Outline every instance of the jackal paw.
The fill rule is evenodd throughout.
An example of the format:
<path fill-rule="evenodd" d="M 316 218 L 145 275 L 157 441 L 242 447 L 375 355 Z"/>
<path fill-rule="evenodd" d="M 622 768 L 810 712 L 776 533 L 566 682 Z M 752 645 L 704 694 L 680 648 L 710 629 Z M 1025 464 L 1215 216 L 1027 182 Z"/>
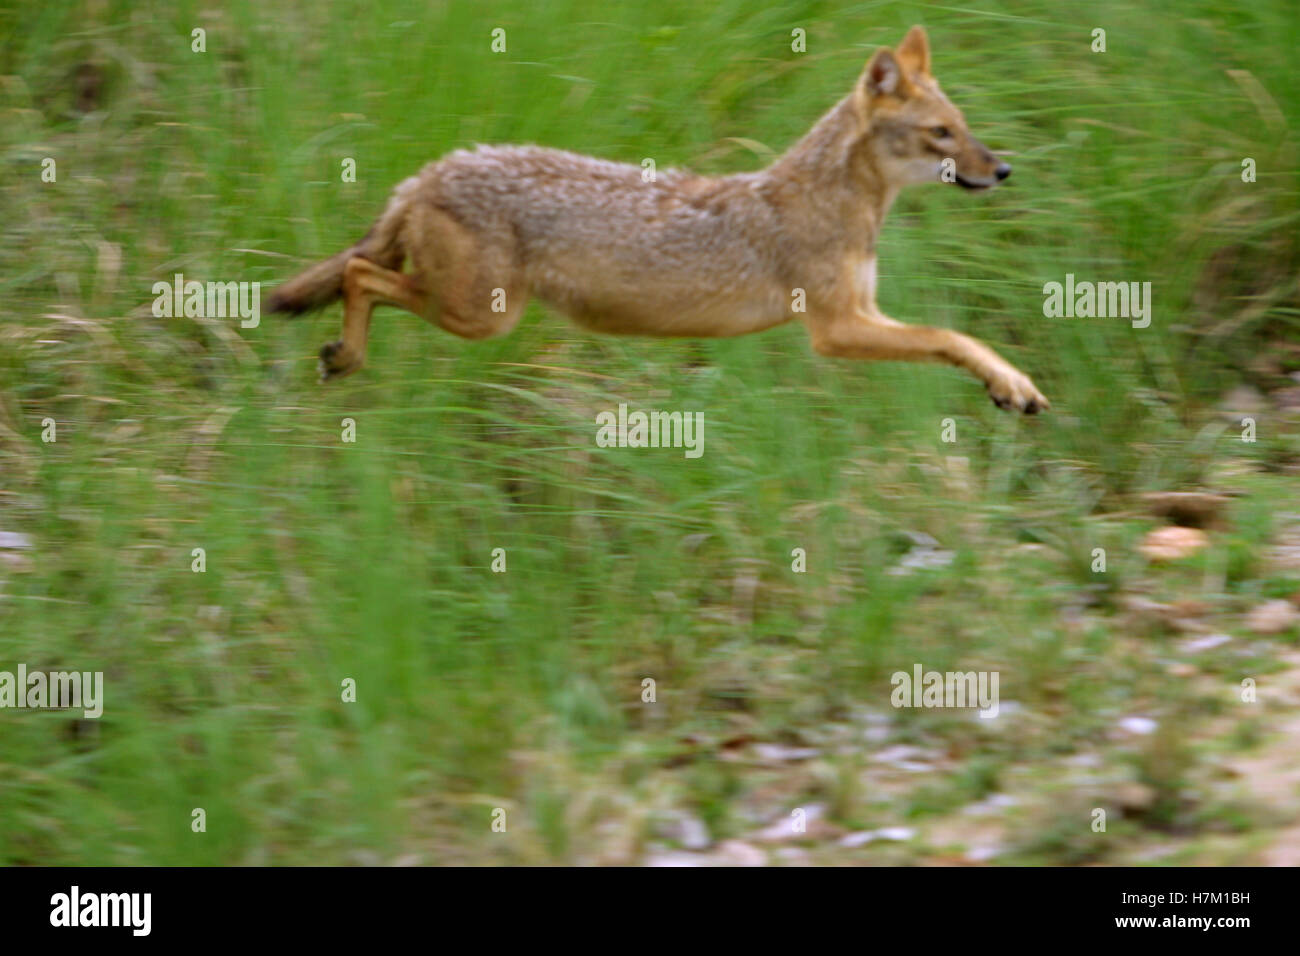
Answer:
<path fill-rule="evenodd" d="M 1050 403 L 1026 375 L 1013 368 L 995 371 L 985 382 L 991 399 L 998 407 L 1007 410 L 1017 410 L 1027 414 L 1033 414 L 1050 409 Z"/>
<path fill-rule="evenodd" d="M 322 383 L 347 376 L 361 367 L 362 361 L 355 358 L 346 349 L 342 341 L 333 341 L 321 347 L 319 354 L 318 368 L 320 379 Z"/>

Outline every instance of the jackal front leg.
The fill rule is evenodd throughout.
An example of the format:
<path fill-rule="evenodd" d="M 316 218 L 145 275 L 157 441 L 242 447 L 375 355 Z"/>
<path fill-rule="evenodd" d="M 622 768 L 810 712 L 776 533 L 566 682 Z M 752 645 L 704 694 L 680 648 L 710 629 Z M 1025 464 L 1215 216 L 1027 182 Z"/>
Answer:
<path fill-rule="evenodd" d="M 993 401 L 1001 408 L 1014 409 L 1030 414 L 1050 408 L 1050 404 L 1029 378 L 978 340 L 948 329 L 907 325 L 882 315 L 860 313 L 819 321 L 809 319 L 808 324 L 814 349 L 822 355 L 871 360 L 938 361 L 967 369 L 984 382 Z"/>

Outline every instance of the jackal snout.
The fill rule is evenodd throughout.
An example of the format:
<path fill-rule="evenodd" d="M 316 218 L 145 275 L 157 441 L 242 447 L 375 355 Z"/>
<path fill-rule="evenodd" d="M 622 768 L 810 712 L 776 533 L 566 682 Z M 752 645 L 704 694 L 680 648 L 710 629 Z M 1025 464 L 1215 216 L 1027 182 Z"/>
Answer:
<path fill-rule="evenodd" d="M 1011 166 L 1000 160 L 980 141 L 966 132 L 967 147 L 955 159 L 953 182 L 964 188 L 975 190 L 989 188 L 1006 179 L 1011 173 Z"/>

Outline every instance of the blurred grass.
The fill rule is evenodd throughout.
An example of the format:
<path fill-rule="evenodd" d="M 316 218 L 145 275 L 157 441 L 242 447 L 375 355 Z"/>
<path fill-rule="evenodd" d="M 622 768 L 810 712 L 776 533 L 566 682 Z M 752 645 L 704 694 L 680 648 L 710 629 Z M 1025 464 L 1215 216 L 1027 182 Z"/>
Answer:
<path fill-rule="evenodd" d="M 1092 587 L 1091 548 L 1113 549 L 1111 589 L 1140 572 L 1126 554 L 1134 529 L 1109 517 L 1136 491 L 1202 486 L 1229 457 L 1272 470 L 1300 453 L 1294 432 L 1245 445 L 1214 423 L 1213 405 L 1226 388 L 1300 366 L 1272 344 L 1297 334 L 1297 18 L 1290 2 L 1097 2 L 1067 17 L 1056 4 L 999 0 L 982 11 L 927 4 L 604 2 L 169 3 L 93 1 L 73 4 L 0 3 L 0 156 L 5 227 L 0 235 L 0 527 L 32 536 L 30 566 L 0 579 L 0 664 L 106 671 L 106 717 L 95 723 L 47 713 L 5 713 L 0 745 L 0 860 L 9 863 L 387 862 L 414 851 L 424 862 L 586 860 L 605 801 L 656 776 L 689 740 L 746 731 L 776 737 L 887 697 L 886 674 L 900 667 L 1001 667 L 1005 694 L 1058 707 L 1050 734 L 980 746 L 996 762 L 1067 748 L 1095 733 L 1105 708 L 1160 692 L 1113 665 L 1117 638 L 1104 630 L 1082 646 L 1065 632 L 1058 608 Z M 401 313 L 379 313 L 366 371 L 334 388 L 314 384 L 315 348 L 335 335 L 338 313 L 240 330 L 234 322 L 152 318 L 150 286 L 169 277 L 274 282 L 357 239 L 400 179 L 445 151 L 477 142 L 530 142 L 717 173 L 755 168 L 788 145 L 848 89 L 875 46 L 895 43 L 913 21 L 930 29 L 936 73 L 977 134 L 1016 166 L 1008 187 L 984 197 L 930 188 L 900 198 L 881 243 L 882 308 L 899 318 L 972 330 L 1033 375 L 1056 409 L 1038 422 L 998 414 L 977 384 L 950 369 L 835 363 L 813 356 L 799 327 L 722 343 L 595 339 L 535 306 L 510 339 L 466 344 Z M 595 448 L 593 414 L 618 404 L 704 412 L 705 457 Z M 1081 278 L 1153 282 L 1154 323 L 1042 318 L 1042 283 Z M 918 576 L 889 576 L 907 531 L 926 531 L 959 553 L 951 568 Z M 716 831 L 736 830 L 730 771 L 714 769 L 682 784 Z M 1258 476 L 1264 496 L 1295 495 L 1291 478 Z M 507 807 L 514 841 L 490 833 L 489 810 Z M 1249 553 L 1270 531 L 1268 512 L 1241 535 Z M 208 811 L 206 839 L 189 832 L 191 808 Z M 793 547 L 808 551 L 808 574 L 789 573 Z M 791 28 L 808 30 L 808 53 L 790 53 Z M 491 549 L 506 548 L 509 572 L 490 573 Z M 654 709 L 639 702 L 645 676 L 659 686 Z M 492 28 L 507 30 L 507 54 L 489 52 Z M 39 181 L 44 156 L 57 159 L 58 183 Z M 357 703 L 339 703 L 342 679 L 357 680 Z M 357 160 L 357 183 L 339 182 L 343 157 Z M 58 420 L 58 442 L 39 441 L 43 418 Z M 207 573 L 189 571 L 194 547 L 207 549 Z M 1107 53 L 1089 51 L 1095 26 L 1107 29 Z M 192 28 L 206 29 L 207 53 L 190 52 Z M 940 442 L 942 419 L 957 421 L 958 443 Z M 1240 182 L 1245 156 L 1258 161 L 1258 182 Z M 342 418 L 357 421 L 357 443 L 340 442 Z"/>

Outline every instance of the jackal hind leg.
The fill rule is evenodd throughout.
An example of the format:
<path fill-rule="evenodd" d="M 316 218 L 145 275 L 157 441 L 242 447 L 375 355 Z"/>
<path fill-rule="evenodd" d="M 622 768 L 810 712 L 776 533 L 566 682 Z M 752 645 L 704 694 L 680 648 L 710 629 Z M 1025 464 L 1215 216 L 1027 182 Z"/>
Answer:
<path fill-rule="evenodd" d="M 324 345 L 319 352 L 319 368 L 321 381 L 330 381 L 350 374 L 364 365 L 370 324 L 374 308 L 378 305 L 396 306 L 424 317 L 429 307 L 429 295 L 411 276 L 384 267 L 362 257 L 354 257 L 346 263 L 343 281 L 344 319 L 341 339 Z"/>
<path fill-rule="evenodd" d="M 506 334 L 516 325 L 523 313 L 530 294 L 521 263 L 517 241 L 512 231 L 499 224 L 464 225 L 445 211 L 424 205 L 408 214 L 406 239 L 412 275 L 422 288 L 430 290 L 429 308 L 421 314 L 431 323 L 459 337 L 475 340 Z"/>

